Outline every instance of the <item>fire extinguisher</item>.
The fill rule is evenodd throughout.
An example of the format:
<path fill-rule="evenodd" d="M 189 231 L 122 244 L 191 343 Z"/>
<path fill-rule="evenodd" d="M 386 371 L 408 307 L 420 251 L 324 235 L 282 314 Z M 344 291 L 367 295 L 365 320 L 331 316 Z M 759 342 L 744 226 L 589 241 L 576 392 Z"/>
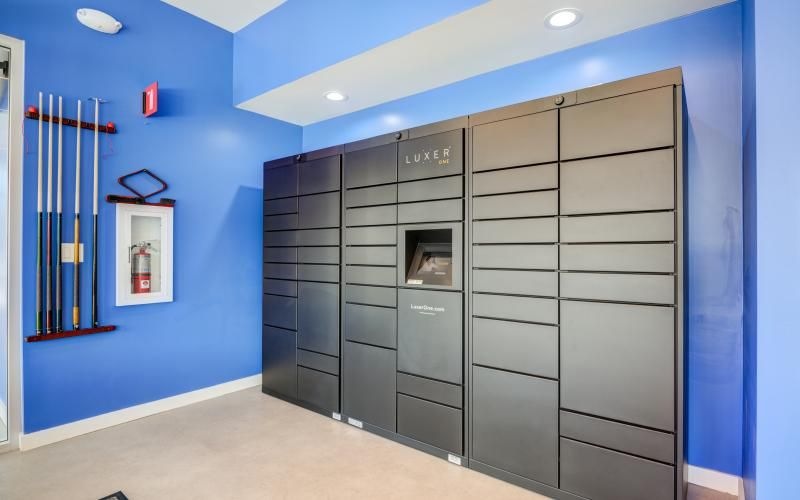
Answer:
<path fill-rule="evenodd" d="M 132 293 L 136 294 L 145 293 L 150 293 L 151 289 L 151 261 L 152 257 L 150 251 L 151 243 L 142 241 L 132 246 L 130 250 L 131 274 L 131 279 Z"/>

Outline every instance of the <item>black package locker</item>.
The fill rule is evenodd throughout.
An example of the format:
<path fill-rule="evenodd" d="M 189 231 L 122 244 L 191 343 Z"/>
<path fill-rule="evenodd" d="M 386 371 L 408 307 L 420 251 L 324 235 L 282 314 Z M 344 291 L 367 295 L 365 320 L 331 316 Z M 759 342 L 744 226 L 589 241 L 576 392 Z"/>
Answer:
<path fill-rule="evenodd" d="M 263 390 L 402 443 L 555 498 L 601 500 L 681 500 L 685 497 L 683 295 L 683 103 L 681 70 L 677 68 L 441 122 L 265 164 Z M 440 249 L 450 244 L 452 279 L 427 282 L 412 274 L 415 248 Z"/>

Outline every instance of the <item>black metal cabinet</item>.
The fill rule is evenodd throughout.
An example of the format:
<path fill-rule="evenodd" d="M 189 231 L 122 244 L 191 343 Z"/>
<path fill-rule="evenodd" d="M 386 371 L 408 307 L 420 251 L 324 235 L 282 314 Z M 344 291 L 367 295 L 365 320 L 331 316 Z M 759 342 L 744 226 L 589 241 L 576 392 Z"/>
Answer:
<path fill-rule="evenodd" d="M 262 353 L 262 363 L 263 367 L 262 378 L 262 388 L 290 397 L 296 397 L 297 393 L 296 339 L 296 332 L 284 329 L 264 326 L 262 332 L 262 345 L 267 346 Z"/>
<path fill-rule="evenodd" d="M 389 431 L 396 431 L 396 354 L 394 350 L 346 341 L 344 345 L 344 362 L 342 367 L 343 385 L 342 411 L 348 416 Z"/>

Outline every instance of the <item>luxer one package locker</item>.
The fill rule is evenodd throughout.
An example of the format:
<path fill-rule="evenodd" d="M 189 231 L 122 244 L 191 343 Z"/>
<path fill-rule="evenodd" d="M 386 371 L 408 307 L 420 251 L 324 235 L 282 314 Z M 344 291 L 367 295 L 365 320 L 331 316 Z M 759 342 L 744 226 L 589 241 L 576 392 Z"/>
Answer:
<path fill-rule="evenodd" d="M 682 80 L 679 68 L 407 130 L 291 159 L 267 163 L 265 173 L 264 390 L 395 440 L 555 498 L 604 500 L 683 499 L 685 492 L 683 429 L 683 167 Z M 341 201 L 341 212 L 325 213 L 326 242 L 318 244 L 331 252 L 323 264 L 339 270 L 332 256 L 341 249 L 343 276 L 316 274 L 305 283 L 300 270 L 303 231 L 304 166 L 315 197 L 320 191 Z M 313 171 L 313 163 L 325 159 L 330 165 Z"/>

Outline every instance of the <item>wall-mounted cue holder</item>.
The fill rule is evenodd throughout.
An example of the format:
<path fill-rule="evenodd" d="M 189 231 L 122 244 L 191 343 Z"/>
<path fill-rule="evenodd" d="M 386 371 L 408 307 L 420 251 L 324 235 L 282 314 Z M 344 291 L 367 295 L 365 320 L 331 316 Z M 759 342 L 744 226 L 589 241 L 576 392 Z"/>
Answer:
<path fill-rule="evenodd" d="M 69 118 L 63 118 L 63 125 L 73 127 L 85 129 L 94 131 L 95 127 L 94 123 L 83 121 L 78 122 L 78 120 Z M 109 122 L 105 125 L 99 125 L 98 131 L 102 133 L 113 134 L 117 133 L 116 125 L 112 122 Z M 40 114 L 37 108 L 30 105 L 25 113 L 25 117 L 29 119 L 38 120 L 40 116 Z M 49 114 L 41 114 L 43 121 L 50 123 L 49 122 L 51 118 Z M 53 124 L 58 125 L 60 121 L 58 116 L 53 116 L 52 118 Z"/>

